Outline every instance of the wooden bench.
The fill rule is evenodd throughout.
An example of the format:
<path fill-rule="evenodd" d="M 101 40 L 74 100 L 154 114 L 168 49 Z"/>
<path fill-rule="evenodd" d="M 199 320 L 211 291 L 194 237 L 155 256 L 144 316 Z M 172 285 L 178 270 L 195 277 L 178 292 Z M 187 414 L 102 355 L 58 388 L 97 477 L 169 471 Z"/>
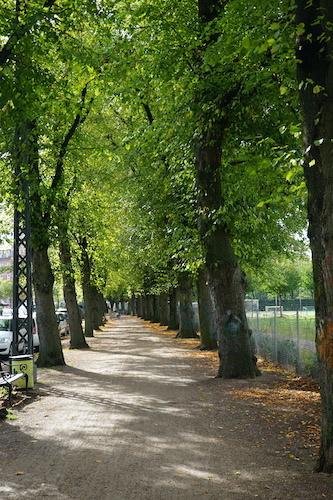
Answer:
<path fill-rule="evenodd" d="M 11 401 L 13 388 L 13 383 L 17 380 L 21 378 L 25 378 L 26 384 L 26 388 L 27 390 L 28 382 L 28 375 L 25 373 L 13 373 L 15 374 L 1 372 L 3 373 L 0 373 L 0 387 L 4 387 L 8 389 L 8 400 L 10 405 L 11 405 Z"/>

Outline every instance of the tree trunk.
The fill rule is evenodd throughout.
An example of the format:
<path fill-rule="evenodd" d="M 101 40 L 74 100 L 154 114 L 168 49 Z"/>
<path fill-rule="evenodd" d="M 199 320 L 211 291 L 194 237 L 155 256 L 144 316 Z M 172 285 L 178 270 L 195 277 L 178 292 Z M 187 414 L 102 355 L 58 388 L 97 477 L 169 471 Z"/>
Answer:
<path fill-rule="evenodd" d="M 110 307 L 109 312 L 112 313 L 113 311 L 114 304 L 114 300 L 111 298 L 109 298 Z"/>
<path fill-rule="evenodd" d="M 19 191 L 17 195 L 23 194 L 25 181 L 34 188 L 29 190 L 29 199 L 31 219 L 32 276 L 35 293 L 38 332 L 40 341 L 38 366 L 48 366 L 65 365 L 55 312 L 53 292 L 54 277 L 48 255 L 49 241 L 49 229 L 50 213 L 43 213 L 43 205 L 40 194 L 39 159 L 38 133 L 35 120 L 30 119 L 20 81 L 20 71 L 16 71 L 18 79 L 18 87 L 20 91 L 15 97 L 15 107 L 19 117 L 15 129 L 13 154 L 12 158 L 15 172 L 15 182 Z M 16 201 L 27 202 L 22 197 Z M 22 61 L 18 61 L 19 68 Z"/>
<path fill-rule="evenodd" d="M 145 295 L 145 318 L 143 318 L 147 321 L 151 321 L 152 319 L 152 307 L 151 303 L 152 301 L 152 297 L 149 295 Z"/>
<path fill-rule="evenodd" d="M 95 292 L 95 312 L 94 310 L 95 317 L 94 321 L 95 325 L 95 329 L 98 329 L 104 324 L 105 320 L 105 314 L 106 310 L 104 297 L 102 293 L 98 290 L 96 286 L 94 286 Z"/>
<path fill-rule="evenodd" d="M 149 321 L 153 322 L 154 316 L 154 299 L 152 295 L 149 295 L 147 299 L 148 301 L 148 317 Z"/>
<path fill-rule="evenodd" d="M 256 359 L 250 337 L 251 333 L 248 327 L 244 304 L 244 279 L 241 271 L 230 244 L 228 237 L 225 237 L 225 246 L 223 254 L 223 260 L 218 262 L 211 262 L 207 259 L 211 266 L 209 269 L 210 273 L 209 282 L 216 312 L 220 363 L 218 376 L 225 378 L 242 378 L 255 377 L 258 373 L 256 367 Z"/>
<path fill-rule="evenodd" d="M 152 321 L 155 323 L 159 323 L 160 321 L 160 317 L 159 302 L 159 298 L 157 295 L 153 295 L 153 317 Z"/>
<path fill-rule="evenodd" d="M 314 278 L 314 291 L 316 318 L 316 345 L 319 365 L 322 409 L 321 420 L 321 443 L 317 471 L 329 473 L 333 473 L 333 285 L 333 171 L 332 167 L 333 149 L 333 62 L 332 58 L 333 44 L 331 29 L 333 22 L 333 2 L 315 0 L 311 2 L 304 0 L 297 0 L 296 23 L 302 26 L 302 32 L 299 36 L 297 47 L 298 73 L 298 80 L 301 96 L 301 105 L 303 113 L 305 157 L 304 170 L 308 191 L 308 203 L 309 235 L 312 254 Z"/>
<path fill-rule="evenodd" d="M 85 337 L 93 337 L 94 332 L 95 316 L 95 303 L 96 305 L 95 296 L 95 291 L 91 284 L 91 266 L 89 256 L 87 250 L 87 246 L 85 238 L 81 247 L 81 269 L 82 285 L 84 302 L 85 314 Z"/>
<path fill-rule="evenodd" d="M 142 312 L 143 307 L 142 300 L 142 296 L 138 296 L 136 300 L 137 304 L 136 306 L 137 312 L 137 316 L 141 318 L 142 318 L 143 314 L 143 310 Z"/>
<path fill-rule="evenodd" d="M 194 313 L 192 303 L 192 282 L 191 278 L 187 273 L 183 273 L 180 277 L 179 282 L 180 308 L 180 328 L 177 337 L 182 338 L 197 338 L 197 333 L 194 322 Z"/>
<path fill-rule="evenodd" d="M 203 267 L 199 270 L 198 281 L 198 305 L 200 328 L 201 350 L 213 350 L 217 349 L 217 339 L 216 314 L 211 296 L 210 295 L 210 289 L 208 285 L 208 273 L 205 267 Z"/>
<path fill-rule="evenodd" d="M 168 296 L 166 293 L 162 293 L 159 297 L 159 302 L 160 320 L 160 324 L 164 326 L 168 326 L 169 320 L 169 311 Z"/>
<path fill-rule="evenodd" d="M 131 300 L 131 313 L 134 317 L 137 313 L 136 306 L 136 299 L 134 295 L 132 295 Z"/>
<path fill-rule="evenodd" d="M 143 316 L 142 316 L 144 320 L 148 320 L 149 318 L 149 299 L 147 295 L 144 295 L 143 298 Z"/>
<path fill-rule="evenodd" d="M 70 348 L 75 349 L 88 348 L 83 332 L 82 325 L 81 316 L 78 305 L 75 284 L 74 272 L 72 264 L 70 244 L 66 227 L 64 227 L 62 231 L 59 227 L 59 240 L 60 238 L 59 251 L 60 261 L 62 266 L 63 290 L 68 316 L 70 335 Z"/>
<path fill-rule="evenodd" d="M 54 277 L 46 248 L 35 248 L 32 255 L 33 269 L 33 281 L 35 293 L 38 332 L 40 341 L 38 365 L 42 367 L 49 367 L 65 364 L 55 313 L 55 308 L 53 296 L 53 291 Z"/>
<path fill-rule="evenodd" d="M 173 330 L 178 330 L 179 328 L 179 317 L 178 310 L 177 289 L 173 287 L 173 288 L 170 289 L 169 296 L 169 314 L 168 329 Z"/>
<path fill-rule="evenodd" d="M 220 363 L 219 376 L 227 378 L 235 377 L 240 378 L 254 377 L 256 373 L 256 360 L 251 346 L 250 335 L 245 313 L 243 277 L 232 246 L 230 234 L 221 216 L 217 217 L 223 206 L 221 170 L 224 132 L 227 125 L 228 107 L 238 95 L 239 89 L 237 82 L 231 84 L 229 89 L 222 93 L 219 86 L 215 84 L 214 73 L 207 71 L 204 60 L 204 54 L 216 40 L 218 33 L 212 32 L 207 39 L 207 25 L 221 14 L 226 4 L 217 0 L 198 0 L 199 16 L 203 28 L 202 53 L 202 70 L 200 84 L 198 88 L 194 110 L 196 114 L 197 126 L 200 132 L 197 136 L 195 145 L 196 157 L 196 178 L 198 191 L 199 227 L 202 244 L 205 252 L 210 292 L 216 312 L 216 322 L 218 330 Z M 215 27 L 210 23 L 210 28 Z"/>

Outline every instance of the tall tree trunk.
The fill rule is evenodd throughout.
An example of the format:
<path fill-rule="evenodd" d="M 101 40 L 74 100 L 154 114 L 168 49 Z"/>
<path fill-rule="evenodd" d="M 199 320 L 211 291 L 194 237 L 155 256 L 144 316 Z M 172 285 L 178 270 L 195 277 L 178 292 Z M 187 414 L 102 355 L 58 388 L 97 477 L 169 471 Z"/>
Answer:
<path fill-rule="evenodd" d="M 199 270 L 197 287 L 198 291 L 198 306 L 200 326 L 201 349 L 206 350 L 213 350 L 217 349 L 217 339 L 216 314 L 210 292 L 210 288 L 208 282 L 208 273 L 206 268 L 204 266 Z"/>
<path fill-rule="evenodd" d="M 153 295 L 153 317 L 152 321 L 155 323 L 159 323 L 160 321 L 160 317 L 159 302 L 159 298 L 157 295 Z"/>
<path fill-rule="evenodd" d="M 86 337 L 93 337 L 94 332 L 95 316 L 95 291 L 91 284 L 91 266 L 89 256 L 87 250 L 87 244 L 84 238 L 81 248 L 81 272 L 83 295 L 84 300 L 85 318 L 85 330 L 84 332 Z"/>
<path fill-rule="evenodd" d="M 136 299 L 134 295 L 132 295 L 131 300 L 131 313 L 134 317 L 137 313 L 136 306 Z"/>
<path fill-rule="evenodd" d="M 96 286 L 92 283 L 90 281 L 91 294 L 93 298 L 92 303 L 92 311 L 93 325 L 93 329 L 99 330 L 102 323 L 103 312 L 102 314 L 101 310 L 101 304 L 100 293 Z"/>
<path fill-rule="evenodd" d="M 103 324 L 104 312 L 104 299 L 97 287 L 92 284 L 92 288 L 94 289 L 95 302 L 94 307 L 94 329 L 99 329 L 102 324 Z"/>
<path fill-rule="evenodd" d="M 321 420 L 321 443 L 317 471 L 333 473 L 333 285 L 333 170 L 332 166 L 333 150 L 333 62 L 332 58 L 333 48 L 333 39 L 331 29 L 333 22 L 333 3 L 326 0 L 314 0 L 310 3 L 306 0 L 297 0 L 296 22 L 302 29 L 297 42 L 298 80 L 301 96 L 301 104 L 303 113 L 305 157 L 304 170 L 308 191 L 308 203 L 309 235 L 312 254 L 314 278 L 314 291 L 316 318 L 316 342 L 319 365 L 322 409 Z"/>
<path fill-rule="evenodd" d="M 178 330 L 179 328 L 179 320 L 178 307 L 177 288 L 173 287 L 170 289 L 169 296 L 169 314 L 168 329 L 173 330 Z"/>
<path fill-rule="evenodd" d="M 72 263 L 70 243 L 68 238 L 67 225 L 64 225 L 61 229 L 59 226 L 59 237 L 60 241 L 59 246 L 59 254 L 62 267 L 63 287 L 63 291 L 67 309 L 70 333 L 70 348 L 75 349 L 88 348 L 83 332 L 82 325 L 81 316 L 78 305 L 75 284 L 74 272 Z"/>
<path fill-rule="evenodd" d="M 145 294 L 143 297 L 143 313 L 142 317 L 144 320 L 148 320 L 149 318 L 149 299 L 147 295 Z"/>
<path fill-rule="evenodd" d="M 53 293 L 54 277 L 48 255 L 49 241 L 49 229 L 50 213 L 43 213 L 43 206 L 39 190 L 40 186 L 38 136 L 36 122 L 28 118 L 29 114 L 26 108 L 26 101 L 21 99 L 23 86 L 20 80 L 21 72 L 17 71 L 17 78 L 18 93 L 15 98 L 15 109 L 19 111 L 14 138 L 12 157 L 15 168 L 17 186 L 23 186 L 24 181 L 28 182 L 32 187 L 29 194 L 31 221 L 32 275 L 35 295 L 38 331 L 40 343 L 38 365 L 43 366 L 65 365 L 55 312 Z M 17 61 L 18 68 L 22 61 Z M 16 6 L 21 9 L 19 2 Z"/>
<path fill-rule="evenodd" d="M 206 259 L 206 266 L 209 276 L 208 282 L 216 313 L 216 322 L 218 330 L 220 363 L 219 376 L 226 378 L 236 377 L 241 378 L 254 377 L 256 373 L 256 359 L 251 348 L 250 335 L 245 313 L 243 277 L 231 243 L 231 238 L 224 221 L 216 217 L 223 206 L 221 183 L 222 144 L 224 131 L 227 125 L 226 116 L 228 107 L 237 96 L 239 88 L 236 82 L 229 90 L 222 94 L 215 82 L 213 70 L 208 70 L 202 58 L 201 79 L 196 98 L 195 110 L 198 128 L 201 132 L 196 140 L 196 178 L 198 191 L 199 219 L 199 228 Z M 218 0 L 198 0 L 199 17 L 203 29 L 202 56 L 216 40 L 218 33 L 212 31 L 214 26 L 210 23 L 223 13 L 225 3 Z M 207 39 L 209 28 L 212 32 Z"/>
<path fill-rule="evenodd" d="M 159 297 L 159 302 L 160 320 L 160 324 L 164 326 L 168 326 L 169 320 L 169 312 L 168 295 L 165 293 L 161 293 Z"/>
<path fill-rule="evenodd" d="M 151 295 L 149 295 L 148 298 L 148 319 L 153 322 L 154 320 L 154 297 Z"/>
<path fill-rule="evenodd" d="M 55 312 L 55 308 L 53 296 L 53 290 L 54 278 L 47 250 L 46 248 L 34 248 L 32 256 L 33 268 L 33 281 L 35 293 L 37 320 L 38 331 L 40 342 L 40 348 L 39 352 L 38 365 L 42 367 L 47 367 L 61 365 L 65 365 Z"/>
<path fill-rule="evenodd" d="M 137 316 L 141 318 L 142 318 L 143 313 L 142 308 L 143 310 L 142 297 L 143 296 L 138 296 L 136 300 L 137 304 L 136 308 L 137 310 Z"/>
<path fill-rule="evenodd" d="M 128 315 L 132 315 L 132 299 L 129 299 L 127 303 L 128 305 Z"/>
<path fill-rule="evenodd" d="M 182 338 L 197 338 L 197 333 L 194 321 L 194 313 L 192 303 L 192 281 L 190 276 L 186 273 L 182 273 L 179 279 L 180 310 L 180 328 L 177 337 Z"/>
<path fill-rule="evenodd" d="M 152 301 L 152 297 L 149 295 L 145 295 L 145 320 L 150 321 L 152 320 L 152 307 L 151 303 Z"/>

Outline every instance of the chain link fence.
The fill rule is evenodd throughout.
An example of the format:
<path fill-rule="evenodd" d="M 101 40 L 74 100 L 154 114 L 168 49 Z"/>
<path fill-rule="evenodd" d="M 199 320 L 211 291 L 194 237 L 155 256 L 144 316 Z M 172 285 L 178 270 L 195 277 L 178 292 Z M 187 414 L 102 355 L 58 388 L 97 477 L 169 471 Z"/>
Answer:
<path fill-rule="evenodd" d="M 318 374 L 318 366 L 316 354 L 315 340 L 315 319 L 313 311 L 309 312 L 305 311 L 295 312 L 290 311 L 284 312 L 278 309 L 271 311 L 252 311 L 247 314 L 248 320 L 256 346 L 258 355 L 287 368 L 294 369 L 298 374 L 309 375 L 316 378 Z"/>

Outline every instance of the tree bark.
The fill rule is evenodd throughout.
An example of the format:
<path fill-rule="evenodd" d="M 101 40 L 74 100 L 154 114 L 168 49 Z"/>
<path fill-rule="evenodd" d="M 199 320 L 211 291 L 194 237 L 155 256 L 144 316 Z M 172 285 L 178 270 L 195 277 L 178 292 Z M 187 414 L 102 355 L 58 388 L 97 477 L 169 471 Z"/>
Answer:
<path fill-rule="evenodd" d="M 42 367 L 49 367 L 65 364 L 55 313 L 55 308 L 53 296 L 53 291 L 54 277 L 46 248 L 34 248 L 32 256 L 33 268 L 33 281 L 35 293 L 38 332 L 40 341 L 38 365 Z"/>
<path fill-rule="evenodd" d="M 98 329 L 104 324 L 105 320 L 106 306 L 104 297 L 102 293 L 98 290 L 96 286 L 92 285 L 95 290 L 95 304 L 94 315 L 95 313 L 94 323 L 95 329 Z"/>
<path fill-rule="evenodd" d="M 136 305 L 137 312 L 137 316 L 141 318 L 142 318 L 143 314 L 143 310 L 142 312 L 143 307 L 142 300 L 142 296 L 140 296 L 136 298 L 137 303 L 137 307 Z"/>
<path fill-rule="evenodd" d="M 178 306 L 177 289 L 174 287 L 170 289 L 169 296 L 169 314 L 168 329 L 173 330 L 178 330 L 179 328 L 179 321 Z"/>
<path fill-rule="evenodd" d="M 95 313 L 95 309 L 96 305 L 95 298 L 95 291 L 91 284 L 91 266 L 89 256 L 87 250 L 87 244 L 84 238 L 81 247 L 81 272 L 83 295 L 84 300 L 85 316 L 85 333 L 84 331 L 86 337 L 94 337 Z"/>
<path fill-rule="evenodd" d="M 169 312 L 168 295 L 165 293 L 161 293 L 159 297 L 159 302 L 160 320 L 160 324 L 164 326 L 168 326 L 169 320 Z"/>
<path fill-rule="evenodd" d="M 144 320 L 148 320 L 149 318 L 149 300 L 147 295 L 144 295 L 143 298 L 143 313 L 142 317 Z"/>
<path fill-rule="evenodd" d="M 78 305 L 75 284 L 74 272 L 72 262 L 70 243 L 68 236 L 67 226 L 65 223 L 64 226 L 59 228 L 59 254 L 62 267 L 63 287 L 63 291 L 67 309 L 70 333 L 70 348 L 75 349 L 88 348 L 83 332 L 82 325 L 81 316 Z"/>
<path fill-rule="evenodd" d="M 213 302 L 210 293 L 210 288 L 208 282 L 208 273 L 206 268 L 204 266 L 199 270 L 197 287 L 198 291 L 198 304 L 200 327 L 201 350 L 213 350 L 217 349 L 217 338 L 216 315 Z"/>
<path fill-rule="evenodd" d="M 197 126 L 200 131 L 195 143 L 196 161 L 196 179 L 198 191 L 199 229 L 202 243 L 205 253 L 209 287 L 216 314 L 219 342 L 220 367 L 217 375 L 226 378 L 243 378 L 254 377 L 257 373 L 255 359 L 250 340 L 250 334 L 245 313 L 243 277 L 231 243 L 231 238 L 227 226 L 218 214 L 223 206 L 221 170 L 224 133 L 227 123 L 227 113 L 228 107 L 238 95 L 239 87 L 237 83 L 233 83 L 228 91 L 221 93 L 219 86 L 215 84 L 214 74 L 207 67 L 202 59 L 201 75 L 194 110 L 196 114 Z M 212 31 L 207 38 L 207 30 L 213 30 L 213 24 L 209 24 L 223 12 L 225 3 L 218 0 L 198 0 L 199 16 L 203 30 L 202 57 L 211 44 L 215 43 L 218 33 Z"/>
<path fill-rule="evenodd" d="M 148 295 L 147 297 L 148 305 L 148 317 L 149 321 L 153 322 L 154 316 L 154 299 L 152 295 Z"/>
<path fill-rule="evenodd" d="M 151 321 L 152 319 L 152 304 L 151 306 L 152 299 L 150 295 L 146 294 L 144 298 L 144 319 L 147 321 Z"/>
<path fill-rule="evenodd" d="M 157 295 L 153 295 L 153 317 L 152 321 L 155 323 L 159 323 L 160 321 L 160 317 L 159 302 L 159 298 Z"/>
<path fill-rule="evenodd" d="M 134 295 L 132 295 L 131 300 L 131 313 L 134 317 L 137 313 L 136 306 L 136 299 Z"/>
<path fill-rule="evenodd" d="M 25 100 L 21 100 L 18 96 L 23 96 L 20 78 L 21 72 L 17 70 L 17 79 L 16 83 L 20 91 L 15 100 L 15 107 L 19 113 L 20 119 L 16 122 L 12 158 L 16 176 L 14 180 L 18 189 L 18 201 L 26 203 L 24 192 L 24 182 L 28 183 L 31 224 L 32 274 L 35 295 L 38 331 L 40 341 L 38 365 L 43 366 L 65 365 L 56 319 L 53 292 L 54 277 L 48 255 L 49 244 L 49 226 L 50 218 L 48 213 L 44 214 L 40 191 L 38 136 L 36 122 L 28 118 L 29 114 Z M 18 61 L 19 68 L 22 61 Z"/>
<path fill-rule="evenodd" d="M 192 281 L 190 276 L 186 273 L 182 273 L 179 279 L 180 310 L 180 328 L 177 337 L 182 338 L 197 338 L 197 333 L 194 322 L 194 313 L 192 303 Z"/>
<path fill-rule="evenodd" d="M 320 384 L 322 408 L 321 421 L 321 438 L 320 453 L 317 465 L 317 472 L 333 473 L 333 298 L 333 170 L 332 166 L 333 150 L 333 62 L 332 58 L 333 44 L 331 29 L 333 21 L 333 3 L 326 0 L 315 0 L 311 3 L 304 0 L 297 0 L 296 22 L 303 28 L 297 42 L 298 80 L 300 90 L 304 129 L 304 145 L 305 149 L 304 170 L 308 191 L 309 236 L 312 253 L 314 280 L 314 293 L 316 317 L 316 341 L 317 353 L 320 370 Z"/>

